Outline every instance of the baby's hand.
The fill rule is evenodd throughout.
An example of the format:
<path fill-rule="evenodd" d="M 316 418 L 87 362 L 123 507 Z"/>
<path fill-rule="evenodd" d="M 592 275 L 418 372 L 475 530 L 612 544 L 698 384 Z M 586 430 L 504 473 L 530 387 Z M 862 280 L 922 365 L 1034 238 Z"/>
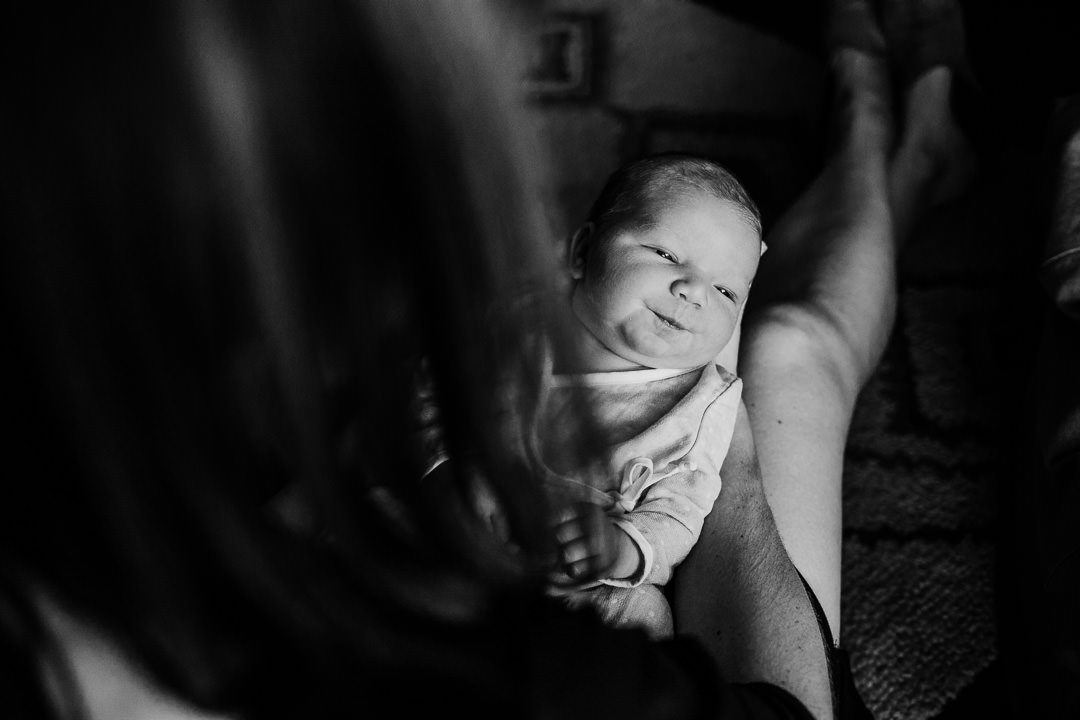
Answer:
<path fill-rule="evenodd" d="M 555 531 L 560 569 L 574 582 L 584 582 L 610 577 L 619 559 L 624 532 L 615 525 L 605 511 L 595 504 L 587 502 L 578 502 L 563 510 L 556 520 Z"/>

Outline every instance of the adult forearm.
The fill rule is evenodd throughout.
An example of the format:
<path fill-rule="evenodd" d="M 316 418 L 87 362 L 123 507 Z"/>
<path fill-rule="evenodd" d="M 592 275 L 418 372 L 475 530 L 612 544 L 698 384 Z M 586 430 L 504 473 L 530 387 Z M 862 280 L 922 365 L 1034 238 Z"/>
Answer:
<path fill-rule="evenodd" d="M 824 646 L 814 609 L 780 539 L 764 493 L 746 415 L 742 410 L 732 447 L 722 470 L 724 489 L 706 521 L 701 538 L 676 574 L 675 601 L 676 632 L 697 637 L 714 657 L 725 680 L 737 682 L 767 681 L 785 688 L 802 701 L 817 718 L 832 717 L 831 691 Z"/>

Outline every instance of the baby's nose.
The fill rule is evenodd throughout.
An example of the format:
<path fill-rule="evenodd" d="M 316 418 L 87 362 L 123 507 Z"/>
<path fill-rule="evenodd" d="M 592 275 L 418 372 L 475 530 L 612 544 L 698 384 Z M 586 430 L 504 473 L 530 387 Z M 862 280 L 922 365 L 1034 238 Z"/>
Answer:
<path fill-rule="evenodd" d="M 708 302 L 708 294 L 705 284 L 693 278 L 680 278 L 672 283 L 671 290 L 672 294 L 680 298 L 685 301 L 700 307 Z"/>

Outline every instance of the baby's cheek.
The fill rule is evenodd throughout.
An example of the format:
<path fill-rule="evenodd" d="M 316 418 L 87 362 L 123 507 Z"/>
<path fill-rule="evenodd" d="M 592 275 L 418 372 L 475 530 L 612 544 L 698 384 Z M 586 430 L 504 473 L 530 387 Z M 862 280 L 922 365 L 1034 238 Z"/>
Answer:
<path fill-rule="evenodd" d="M 706 343 L 718 352 L 726 346 L 733 336 L 737 323 L 738 317 L 737 310 L 728 311 L 725 309 L 720 311 L 712 318 L 710 332 L 708 333 Z"/>
<path fill-rule="evenodd" d="M 640 313 L 634 313 L 621 324 L 619 329 L 622 339 L 629 347 L 637 352 L 645 354 L 652 354 L 662 349 L 664 345 L 651 326 L 651 320 L 647 321 Z"/>
<path fill-rule="evenodd" d="M 690 351 L 693 346 L 693 339 L 690 334 L 658 327 L 656 316 L 650 311 L 643 309 L 633 313 L 625 319 L 620 328 L 625 343 L 636 352 L 659 360 L 672 359 L 672 355 L 677 355 Z"/>
<path fill-rule="evenodd" d="M 614 276 L 604 275 L 595 279 L 591 284 L 589 292 L 594 304 L 609 313 L 623 302 L 623 295 L 620 291 L 620 284 Z"/>
<path fill-rule="evenodd" d="M 709 345 L 707 353 L 708 354 L 713 357 L 724 349 L 728 344 L 733 336 L 733 328 L 726 328 L 723 332 L 718 334 Z"/>
<path fill-rule="evenodd" d="M 598 273 L 592 278 L 590 292 L 600 304 L 612 307 L 632 304 L 641 288 L 634 273 L 624 266 L 620 265 L 613 265 Z"/>

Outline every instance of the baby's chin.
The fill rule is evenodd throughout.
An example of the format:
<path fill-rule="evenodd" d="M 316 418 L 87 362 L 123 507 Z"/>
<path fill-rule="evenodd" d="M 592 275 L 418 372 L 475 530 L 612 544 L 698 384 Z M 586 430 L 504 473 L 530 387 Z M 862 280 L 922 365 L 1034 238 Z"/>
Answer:
<path fill-rule="evenodd" d="M 644 368 L 661 369 L 689 369 L 705 365 L 715 357 L 715 353 L 710 355 L 705 349 L 699 348 L 673 347 L 673 343 L 669 343 L 655 337 L 637 338 L 623 338 L 621 343 L 613 343 L 609 348 L 626 360 Z"/>
<path fill-rule="evenodd" d="M 623 353 L 624 358 L 642 368 L 672 370 L 693 369 L 702 367 L 715 360 L 717 353 L 710 354 L 700 353 L 688 355 L 658 356 L 634 352 L 636 353 Z"/>

